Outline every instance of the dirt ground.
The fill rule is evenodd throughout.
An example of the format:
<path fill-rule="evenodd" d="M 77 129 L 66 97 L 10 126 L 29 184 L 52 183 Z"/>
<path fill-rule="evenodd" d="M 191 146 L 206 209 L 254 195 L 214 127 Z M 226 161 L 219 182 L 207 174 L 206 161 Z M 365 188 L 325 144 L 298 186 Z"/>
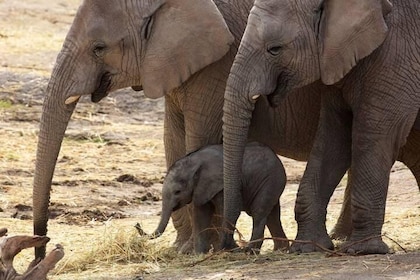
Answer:
<path fill-rule="evenodd" d="M 394 253 L 388 255 L 329 257 L 324 253 L 297 255 L 271 252 L 271 242 L 265 242 L 261 256 L 252 256 L 225 254 L 211 256 L 185 256 L 144 264 L 140 262 L 104 263 L 77 270 L 65 270 L 67 263 L 112 230 L 134 231 L 133 225 L 139 221 L 146 230 L 152 231 L 159 220 L 161 186 L 165 171 L 163 144 L 163 100 L 149 100 L 139 93 L 126 89 L 112 94 L 98 104 L 93 104 L 86 98 L 80 102 L 68 128 L 59 158 L 53 182 L 51 200 L 51 216 L 48 235 L 52 238 L 48 249 L 60 242 L 65 248 L 66 255 L 48 279 L 275 279 L 420 279 L 420 197 L 417 185 L 411 173 L 400 163 L 396 163 L 392 171 L 383 233 L 394 240 L 384 237 Z M 6 226 L 11 234 L 32 234 L 32 183 L 34 171 L 36 143 L 42 102 L 47 82 L 56 57 L 79 4 L 80 0 L 26 0 L 22 1 L 0 0 L 0 227 Z M 282 158 L 288 175 L 288 183 L 281 199 L 283 225 L 289 238 L 293 238 L 296 233 L 293 210 L 297 187 L 305 166 L 304 163 Z M 345 178 L 334 194 L 328 209 L 327 228 L 332 228 L 340 210 L 344 189 Z M 176 232 L 170 227 L 159 242 L 153 243 L 169 250 Z M 32 259 L 32 251 L 27 250 L 16 261 L 16 267 L 21 270 Z M 240 216 L 239 230 L 248 238 L 251 225 L 249 217 Z"/>

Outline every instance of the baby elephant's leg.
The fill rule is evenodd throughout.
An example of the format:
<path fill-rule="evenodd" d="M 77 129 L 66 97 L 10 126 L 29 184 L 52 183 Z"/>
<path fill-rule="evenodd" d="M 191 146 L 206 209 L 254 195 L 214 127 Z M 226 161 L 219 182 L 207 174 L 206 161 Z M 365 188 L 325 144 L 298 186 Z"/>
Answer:
<path fill-rule="evenodd" d="M 262 245 L 264 237 L 264 234 L 265 226 L 267 222 L 267 217 L 263 217 L 260 215 L 253 215 L 253 225 L 252 234 L 249 246 L 248 247 L 254 251 L 258 253 Z"/>
<path fill-rule="evenodd" d="M 287 238 L 283 230 L 280 218 L 280 205 L 277 203 L 273 208 L 270 214 L 268 215 L 267 220 L 267 226 L 272 236 L 274 243 L 274 250 L 287 250 L 289 247 L 289 242 L 286 240 Z"/>
<path fill-rule="evenodd" d="M 210 242 L 212 230 L 211 228 L 211 223 L 214 212 L 214 208 L 211 203 L 207 203 L 199 206 L 194 205 L 193 214 L 193 225 L 194 245 L 194 249 L 196 253 L 207 253 L 210 248 Z"/>

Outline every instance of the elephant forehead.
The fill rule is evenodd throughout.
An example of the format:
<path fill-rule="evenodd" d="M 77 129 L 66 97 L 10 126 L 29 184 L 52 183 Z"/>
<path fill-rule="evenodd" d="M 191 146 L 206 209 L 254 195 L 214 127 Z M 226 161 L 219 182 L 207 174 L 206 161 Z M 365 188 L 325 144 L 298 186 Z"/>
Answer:
<path fill-rule="evenodd" d="M 257 12 L 265 18 L 266 17 L 272 20 L 278 18 L 284 18 L 296 13 L 296 1 L 284 0 L 256 0 L 252 9 L 251 12 Z"/>
<path fill-rule="evenodd" d="M 106 13 L 110 11 L 117 6 L 119 6 L 119 2 L 121 2 L 122 1 L 106 0 L 84 0 L 82 3 L 81 7 L 84 9 L 91 11 L 97 14 Z"/>
<path fill-rule="evenodd" d="M 127 16 L 125 14 L 123 7 L 119 1 L 113 1 L 105 0 L 101 1 L 85 0 L 80 7 L 76 16 L 74 24 L 78 24 L 78 32 L 84 30 L 89 37 L 100 37 L 109 34 L 117 34 L 122 31 L 122 27 L 126 26 L 125 20 Z"/>
<path fill-rule="evenodd" d="M 298 26 L 298 20 L 296 8 L 295 1 L 259 1 L 257 0 L 250 13 L 249 21 L 248 25 L 252 25 L 261 38 L 265 41 L 278 40 L 282 37 L 289 38 L 295 37 Z"/>

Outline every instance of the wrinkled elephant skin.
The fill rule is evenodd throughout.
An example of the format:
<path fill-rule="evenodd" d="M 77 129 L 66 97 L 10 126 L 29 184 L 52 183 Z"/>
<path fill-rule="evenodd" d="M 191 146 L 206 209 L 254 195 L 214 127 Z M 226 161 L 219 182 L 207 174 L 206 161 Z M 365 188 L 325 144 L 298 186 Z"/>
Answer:
<path fill-rule="evenodd" d="M 420 177 L 419 170 L 420 150 L 418 126 L 418 114 L 420 106 L 420 18 L 418 14 L 420 3 L 414 0 L 401 1 L 374 0 L 370 1 L 325 0 L 294 1 L 256 0 L 250 14 L 245 32 L 233 64 L 226 88 L 223 119 L 224 123 L 223 137 L 224 143 L 225 216 L 229 223 L 235 223 L 238 216 L 240 165 L 247 136 L 250 130 L 250 120 L 255 114 L 260 99 L 268 100 L 272 106 L 277 106 L 281 101 L 307 89 L 315 91 L 322 96 L 319 126 L 305 172 L 299 187 L 295 209 L 295 216 L 298 223 L 297 240 L 310 240 L 328 248 L 333 247 L 325 226 L 327 204 L 335 188 L 346 171 L 350 168 L 351 197 L 346 200 L 351 206 L 351 212 L 347 217 L 352 219 L 350 229 L 337 228 L 338 231 L 351 231 L 347 252 L 367 254 L 388 253 L 388 248 L 380 236 L 384 219 L 385 205 L 391 167 L 397 159 L 402 160 L 415 175 L 418 182 Z M 294 242 L 291 252 L 309 252 L 317 249 L 314 245 Z M 232 236 L 224 235 L 224 245 L 231 246 Z M 288 132 L 276 130 L 272 134 Z"/>

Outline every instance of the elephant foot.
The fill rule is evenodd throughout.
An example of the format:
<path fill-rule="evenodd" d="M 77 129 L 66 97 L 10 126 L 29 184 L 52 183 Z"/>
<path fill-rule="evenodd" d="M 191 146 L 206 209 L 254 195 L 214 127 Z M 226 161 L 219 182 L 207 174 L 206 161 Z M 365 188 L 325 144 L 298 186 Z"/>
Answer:
<path fill-rule="evenodd" d="M 207 253 L 210 249 L 207 243 L 202 247 L 198 246 L 194 246 L 194 238 L 192 234 L 191 236 L 187 241 L 182 244 L 182 246 L 178 246 L 177 249 L 178 253 L 183 254 L 206 253 Z M 219 250 L 220 248 L 219 236 L 218 235 L 214 233 L 206 238 L 206 242 L 207 242 L 212 245 L 215 250 Z"/>
<path fill-rule="evenodd" d="M 275 241 L 274 244 L 273 251 L 278 251 L 276 250 L 284 251 L 284 252 L 288 251 L 290 246 L 289 241 Z M 284 238 L 286 238 L 285 236 Z"/>
<path fill-rule="evenodd" d="M 251 255 L 259 255 L 261 251 L 261 248 L 257 246 L 252 246 L 252 243 L 251 245 L 245 246 L 243 249 L 244 252 Z"/>
<path fill-rule="evenodd" d="M 312 236 L 314 235 L 309 235 L 303 238 L 299 237 L 299 233 L 295 241 L 293 241 L 289 251 L 291 253 L 307 253 L 319 251 L 325 251 L 325 249 L 330 250 L 334 249 L 334 246 L 331 240 L 327 234 L 318 235 L 317 237 Z"/>
<path fill-rule="evenodd" d="M 174 245 L 177 250 L 177 251 L 181 253 L 184 250 L 188 250 L 186 249 L 190 246 L 192 249 L 192 245 L 188 243 L 192 242 L 190 241 L 191 235 L 188 236 L 188 239 L 187 237 L 182 235 L 178 232 L 177 237 L 174 243 Z"/>
<path fill-rule="evenodd" d="M 337 222 L 337 223 L 334 227 L 330 233 L 330 237 L 331 239 L 340 240 L 348 240 L 350 237 L 352 232 L 352 228 L 350 223 L 350 227 L 346 224 L 341 223 Z"/>
<path fill-rule="evenodd" d="M 192 230 L 190 218 L 191 212 L 191 208 L 188 204 L 186 207 L 182 207 L 182 208 L 172 213 L 171 218 L 172 216 L 172 221 L 177 233 L 176 239 L 173 245 L 177 249 L 178 253 L 182 251 L 184 246 L 188 246 L 189 245 L 184 245 L 191 241 L 190 240 L 192 234 Z"/>
<path fill-rule="evenodd" d="M 192 237 L 186 241 L 180 248 L 179 246 L 178 252 L 182 254 L 190 254 L 194 253 L 194 243 Z"/>
<path fill-rule="evenodd" d="M 342 249 L 340 251 L 350 254 L 355 255 L 378 254 L 386 254 L 389 252 L 389 248 L 387 244 L 383 241 L 381 237 L 375 237 L 373 238 L 368 238 L 361 240 L 350 240 L 346 242 L 342 245 Z"/>
<path fill-rule="evenodd" d="M 221 248 L 222 250 L 233 251 L 239 249 L 239 247 L 235 241 L 234 242 L 233 235 L 231 234 L 223 234 L 221 240 Z"/>

